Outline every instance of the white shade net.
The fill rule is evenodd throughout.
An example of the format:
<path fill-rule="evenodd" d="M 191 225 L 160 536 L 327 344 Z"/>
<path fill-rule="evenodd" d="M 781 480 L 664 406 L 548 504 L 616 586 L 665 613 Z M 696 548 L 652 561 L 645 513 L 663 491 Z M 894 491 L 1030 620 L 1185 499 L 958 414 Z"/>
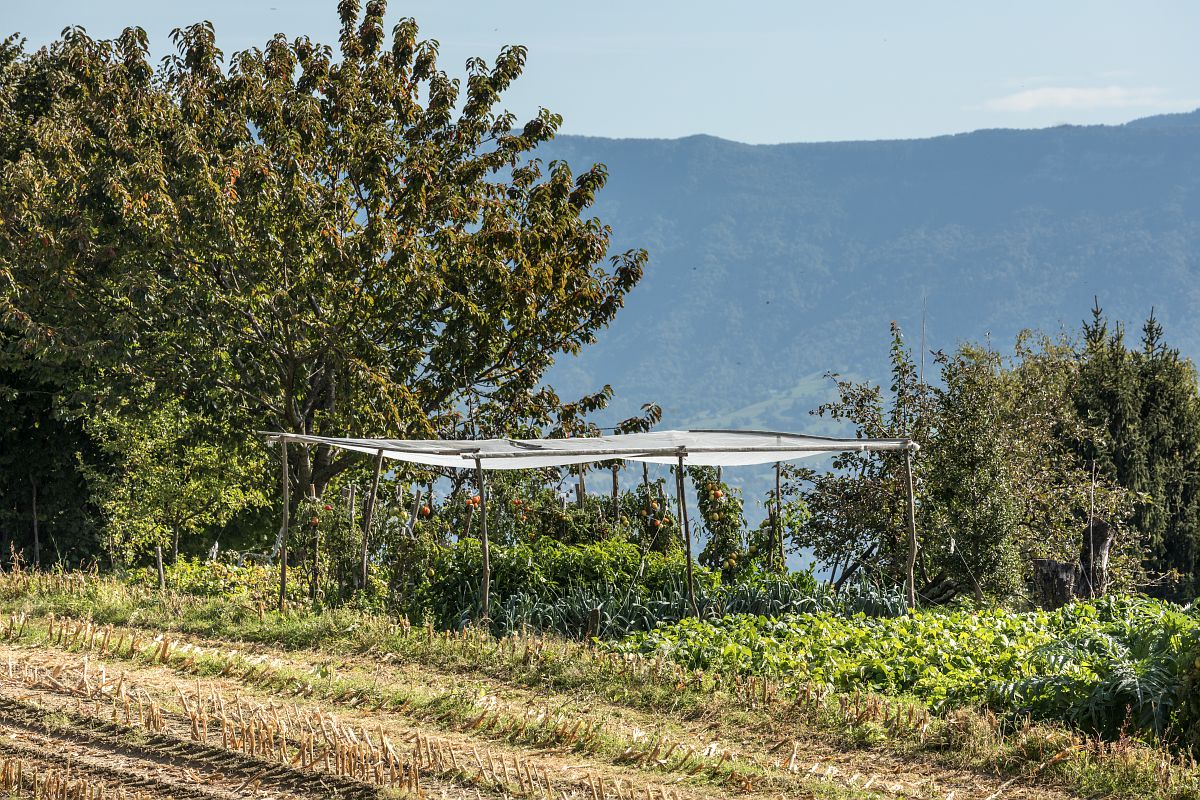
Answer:
<path fill-rule="evenodd" d="M 917 445 L 909 439 L 841 439 L 791 433 L 746 431 L 686 430 L 558 439 L 405 440 L 325 437 L 278 433 L 265 434 L 271 440 L 320 445 L 372 454 L 382 454 L 383 458 L 431 466 L 463 468 L 479 466 L 487 470 L 507 470 L 564 466 L 616 459 L 661 464 L 677 464 L 681 456 L 685 465 L 722 466 L 750 465 L 790 461 L 825 453 L 851 451 L 896 451 L 917 449 Z"/>

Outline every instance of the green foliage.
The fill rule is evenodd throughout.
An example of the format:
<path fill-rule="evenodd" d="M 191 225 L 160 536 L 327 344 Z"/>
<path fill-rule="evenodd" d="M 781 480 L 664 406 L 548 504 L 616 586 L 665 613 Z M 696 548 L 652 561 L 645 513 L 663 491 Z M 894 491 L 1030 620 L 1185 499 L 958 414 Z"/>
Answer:
<path fill-rule="evenodd" d="M 819 413 L 852 423 L 863 437 L 912 436 L 922 447 L 913 459 L 919 541 L 918 575 L 928 580 L 948 578 L 982 604 L 986 596 L 1008 601 L 1022 597 L 1034 558 L 1078 559 L 1080 536 L 1091 514 L 1119 527 L 1130 517 L 1136 496 L 1112 479 L 1094 478 L 1070 443 L 1089 434 L 1070 397 L 1079 378 L 1078 360 L 1069 344 L 1024 333 L 1009 356 L 978 346 L 964 345 L 951 355 L 936 353 L 937 380 L 924 384 L 897 328 L 893 328 L 892 385 L 886 394 L 880 387 L 838 380 L 839 399 L 820 408 Z M 790 480 L 813 516 L 794 536 L 798 544 L 807 547 L 839 577 L 861 570 L 898 582 L 903 579 L 908 488 L 902 456 L 885 453 L 850 453 L 834 457 L 835 472 L 823 475 L 807 469 L 788 469 Z M 1139 535 L 1126 529 L 1117 538 L 1111 570 L 1112 583 L 1127 589 L 1138 582 Z"/>
<path fill-rule="evenodd" d="M 686 473 L 691 479 L 696 493 L 699 518 L 708 534 L 706 544 L 698 559 L 700 563 L 713 569 L 720 570 L 723 580 L 732 581 L 743 571 L 751 566 L 751 558 L 747 548 L 751 545 L 744 541 L 743 502 L 740 491 L 734 490 L 721 480 L 721 472 L 717 467 L 688 467 Z"/>
<path fill-rule="evenodd" d="M 104 463 L 70 401 L 79 377 L 72 369 L 40 364 L 17 350 L 13 337 L 0 333 L 0 559 L 8 564 L 10 552 L 17 552 L 27 565 L 64 563 L 77 566 L 96 560 L 102 554 L 97 510 L 79 463 L 81 459 L 97 465 Z M 35 548 L 34 529 L 34 506 L 37 510 L 38 538 Z"/>
<path fill-rule="evenodd" d="M 794 544 L 808 549 L 839 578 L 869 564 L 867 571 L 897 585 L 904 580 L 907 539 L 908 493 L 903 454 L 850 452 L 834 455 L 832 473 L 819 473 L 809 468 L 787 466 L 788 493 L 801 498 L 810 517 L 805 524 L 792 532 Z M 859 437 L 876 438 L 908 437 L 927 449 L 933 437 L 935 421 L 932 392 L 920 381 L 919 372 L 895 323 L 892 328 L 890 391 L 886 395 L 880 386 L 835 377 L 839 399 L 821 406 L 813 413 L 854 426 Z M 922 460 L 915 461 L 921 504 L 925 507 Z"/>
<path fill-rule="evenodd" d="M 1180 694 L 1180 703 L 1176 720 L 1179 738 L 1195 752 L 1200 753 L 1200 639 L 1193 639 L 1190 649 L 1185 651 L 1181 659 L 1181 668 L 1182 676 Z"/>
<path fill-rule="evenodd" d="M 562 120 L 544 108 L 522 126 L 499 102 L 524 68 L 526 49 L 506 46 L 491 63 L 473 57 L 461 82 L 437 68 L 438 42 L 419 40 L 416 22 L 403 18 L 385 35 L 385 2 L 341 3 L 338 50 L 304 38 L 274 37 L 262 47 L 224 55 L 209 22 L 173 31 L 174 51 L 155 68 L 145 31 L 129 27 L 115 40 L 95 40 L 76 27 L 35 53 L 9 41 L 0 57 L 0 192 L 6 201 L 0 229 L 0 272 L 14 280 L 0 311 L 36 352 L 86 361 L 149 377 L 162 390 L 243 429 L 433 436 L 462 429 L 464 407 L 485 430 L 507 431 L 551 425 L 567 405 L 542 380 L 557 355 L 577 352 L 611 321 L 641 277 L 646 253 L 637 249 L 609 258 L 610 229 L 589 213 L 608 177 L 602 164 L 574 173 L 564 160 L 544 164 L 530 153 L 554 136 Z M 294 447 L 292 479 L 299 490 L 323 487 L 358 456 Z M 574 404 L 584 410 L 604 407 L 612 391 L 607 387 Z"/>
<path fill-rule="evenodd" d="M 106 545 L 113 563 L 125 564 L 159 546 L 170 547 L 177 556 L 181 537 L 185 539 L 208 527 L 223 525 L 244 509 L 267 503 L 259 478 L 265 471 L 263 452 L 253 443 L 241 443 L 195 414 L 189 414 L 180 402 L 149 402 L 145 395 L 129 400 L 130 408 L 96 413 L 86 424 L 99 449 L 114 466 L 105 470 L 88 464 L 84 469 L 106 521 Z"/>
<path fill-rule="evenodd" d="M 1158 584 L 1154 590 L 1166 597 L 1192 598 L 1200 585 L 1196 554 L 1200 546 L 1200 393 L 1193 364 L 1163 342 L 1163 329 L 1152 313 L 1145 323 L 1140 349 L 1126 346 L 1123 325 L 1110 325 L 1098 305 L 1085 329 L 1080 361 L 1080 378 L 1071 396 L 1090 433 L 1074 440 L 1076 450 L 1087 463 L 1094 464 L 1103 478 L 1117 483 L 1140 496 L 1131 522 L 1145 539 L 1144 565 Z"/>
<path fill-rule="evenodd" d="M 633 636 L 616 646 L 619 650 L 666 656 L 685 666 L 736 674 L 769 675 L 794 681 L 827 684 L 840 691 L 864 690 L 917 697 L 939 710 L 982 703 L 1012 714 L 1066 720 L 1089 730 L 1115 736 L 1124 725 L 1164 735 L 1184 694 L 1183 672 L 1200 636 L 1200 617 L 1158 600 L 1111 596 L 1092 603 L 1077 603 L 1055 612 L 1012 613 L 1003 610 L 927 612 L 891 617 L 849 616 L 827 611 L 774 618 L 742 614 L 713 621 L 690 619 Z"/>
<path fill-rule="evenodd" d="M 240 564 L 182 557 L 173 563 L 164 566 L 168 589 L 180 594 L 198 597 L 227 599 L 231 601 L 271 607 L 278 599 L 279 568 L 251 563 Z M 157 570 L 153 565 L 129 570 L 122 578 L 132 586 L 154 588 L 158 586 Z M 304 600 L 304 587 L 297 583 L 289 585 L 288 602 L 299 603 Z"/>
<path fill-rule="evenodd" d="M 539 599 L 555 597 L 576 590 L 603 591 L 612 596 L 631 591 L 643 594 L 662 593 L 674 589 L 685 569 L 681 554 L 642 553 L 637 546 L 617 539 L 572 546 L 541 537 L 533 542 L 496 546 L 491 550 L 493 604 L 503 605 L 510 596 L 523 595 Z M 480 541 L 468 537 L 452 545 L 414 543 L 405 556 L 403 567 L 397 567 L 393 580 L 402 581 L 407 588 L 401 609 L 415 619 L 428 615 L 441 626 L 458 627 L 477 617 L 478 587 L 482 564 Z M 719 579 L 713 574 L 698 568 L 697 583 L 702 587 L 715 587 Z"/>

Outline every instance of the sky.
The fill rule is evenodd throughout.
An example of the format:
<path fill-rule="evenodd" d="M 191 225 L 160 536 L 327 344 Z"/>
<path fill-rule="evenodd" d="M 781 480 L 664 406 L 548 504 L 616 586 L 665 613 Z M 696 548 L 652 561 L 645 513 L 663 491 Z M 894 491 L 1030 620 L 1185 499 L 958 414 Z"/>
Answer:
<path fill-rule="evenodd" d="M 672 138 L 702 133 L 750 143 L 913 138 L 988 128 L 1111 123 L 1200 107 L 1199 3 L 1189 0 L 1158 0 L 1148 3 L 1070 0 L 982 3 L 938 0 L 861 2 L 616 0 L 590 4 L 569 0 L 392 0 L 387 27 L 402 15 L 416 18 L 423 36 L 441 42 L 440 66 L 454 77 L 471 56 L 493 57 L 504 44 L 523 44 L 530 48 L 526 72 L 505 97 L 505 106 L 524 119 L 542 105 L 564 116 L 564 133 L 601 136 Z M 0 0 L 0 30 L 21 33 L 32 48 L 52 42 L 67 25 L 83 25 L 92 36 L 111 37 L 130 24 L 147 29 L 156 56 L 168 52 L 170 29 L 197 21 L 212 20 L 225 53 L 263 44 L 275 32 L 337 44 L 337 0 L 56 0 L 37 2 Z"/>

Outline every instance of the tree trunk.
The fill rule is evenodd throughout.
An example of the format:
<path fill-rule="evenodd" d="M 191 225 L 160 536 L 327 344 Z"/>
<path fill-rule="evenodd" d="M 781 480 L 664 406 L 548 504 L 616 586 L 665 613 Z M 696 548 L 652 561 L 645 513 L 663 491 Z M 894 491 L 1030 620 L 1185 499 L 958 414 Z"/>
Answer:
<path fill-rule="evenodd" d="M 934 605 L 940 605 L 948 603 L 958 595 L 958 585 L 944 573 L 940 573 L 931 580 L 927 581 L 917 593 L 923 602 Z"/>
<path fill-rule="evenodd" d="M 878 545 L 872 544 L 860 557 L 852 562 L 842 571 L 833 585 L 834 590 L 838 591 L 846 582 L 850 578 L 859 571 L 866 561 L 874 557 L 875 551 Z"/>
<path fill-rule="evenodd" d="M 172 564 L 176 564 L 178 562 L 178 558 L 180 535 L 179 527 L 176 527 L 173 533 L 172 546 Z"/>

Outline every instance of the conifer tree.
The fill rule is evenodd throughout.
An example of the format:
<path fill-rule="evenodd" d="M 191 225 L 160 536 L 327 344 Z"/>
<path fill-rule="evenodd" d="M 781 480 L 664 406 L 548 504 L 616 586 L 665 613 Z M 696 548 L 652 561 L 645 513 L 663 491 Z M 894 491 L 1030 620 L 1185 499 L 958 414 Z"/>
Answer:
<path fill-rule="evenodd" d="M 1096 473 L 1142 496 L 1131 522 L 1145 538 L 1144 566 L 1151 577 L 1159 579 L 1151 589 L 1158 594 L 1179 599 L 1194 597 L 1196 586 L 1196 551 L 1200 528 L 1200 398 L 1194 366 L 1163 341 L 1163 328 L 1152 312 L 1144 324 L 1140 350 L 1128 347 L 1122 325 L 1110 326 L 1098 304 L 1089 323 L 1085 323 L 1079 380 L 1073 399 L 1089 430 L 1076 445 L 1081 457 L 1095 468 Z"/>

